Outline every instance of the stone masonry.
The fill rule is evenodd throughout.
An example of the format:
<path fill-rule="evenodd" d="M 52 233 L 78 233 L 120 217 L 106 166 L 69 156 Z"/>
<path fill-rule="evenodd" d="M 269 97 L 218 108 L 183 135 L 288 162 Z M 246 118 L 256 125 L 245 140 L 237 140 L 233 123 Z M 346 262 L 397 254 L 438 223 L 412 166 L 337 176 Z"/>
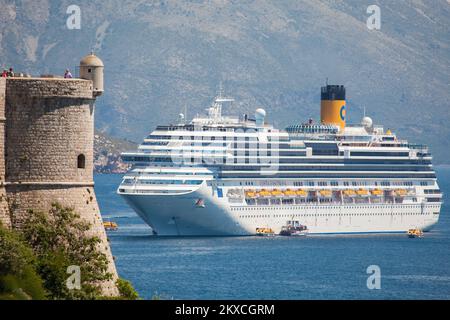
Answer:
<path fill-rule="evenodd" d="M 5 116 L 6 82 L 6 78 L 0 78 L 0 222 L 4 225 L 11 226 L 10 215 L 9 216 L 8 204 L 6 199 L 5 178 L 5 156 L 4 158 L 5 150 L 5 124 L 6 120 Z"/>
<path fill-rule="evenodd" d="M 92 81 L 77 79 L 7 78 L 0 80 L 0 156 L 0 219 L 4 224 L 19 227 L 30 209 L 48 211 L 52 203 L 58 202 L 65 206 L 72 207 L 86 221 L 92 224 L 91 232 L 102 240 L 101 248 L 109 260 L 109 271 L 114 275 L 113 280 L 102 284 L 104 294 L 113 296 L 118 294 L 115 284 L 117 274 L 94 192 L 93 171 L 94 107 L 95 99 L 93 95 Z"/>

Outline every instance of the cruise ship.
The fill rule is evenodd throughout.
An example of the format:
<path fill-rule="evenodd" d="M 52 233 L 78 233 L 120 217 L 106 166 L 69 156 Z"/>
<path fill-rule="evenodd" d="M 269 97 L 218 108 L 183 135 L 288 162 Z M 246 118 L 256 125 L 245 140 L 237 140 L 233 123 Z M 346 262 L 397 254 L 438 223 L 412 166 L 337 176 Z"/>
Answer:
<path fill-rule="evenodd" d="M 145 138 L 137 151 L 122 153 L 122 159 L 133 166 L 124 176 L 117 191 L 158 236 L 230 236 L 255 235 L 260 228 L 268 228 L 278 233 L 288 224 L 294 221 L 307 227 L 309 234 L 336 234 L 405 233 L 408 229 L 416 228 L 427 231 L 438 222 L 442 201 L 442 196 L 432 164 L 432 157 L 427 146 L 408 143 L 393 132 L 373 123 L 371 118 L 364 116 L 360 124 L 351 125 L 346 123 L 346 91 L 343 85 L 327 85 L 321 88 L 320 123 L 310 120 L 291 125 L 282 131 L 267 123 L 265 110 L 258 108 L 253 117 L 246 115 L 235 117 L 223 116 L 221 111 L 234 101 L 221 93 L 214 99 L 205 116 L 197 116 L 189 122 L 181 113 L 177 124 L 159 126 Z"/>

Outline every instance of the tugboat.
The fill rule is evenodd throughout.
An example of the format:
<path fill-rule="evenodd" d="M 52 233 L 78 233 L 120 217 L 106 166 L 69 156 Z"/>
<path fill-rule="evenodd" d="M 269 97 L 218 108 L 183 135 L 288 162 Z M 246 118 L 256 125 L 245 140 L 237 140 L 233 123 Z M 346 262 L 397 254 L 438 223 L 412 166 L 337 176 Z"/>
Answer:
<path fill-rule="evenodd" d="M 256 228 L 256 235 L 259 236 L 266 236 L 264 237 L 271 236 L 275 236 L 275 232 L 270 228 Z"/>
<path fill-rule="evenodd" d="M 423 237 L 423 231 L 417 228 L 413 229 L 409 229 L 407 232 L 408 237 L 411 238 L 419 238 Z"/>
<path fill-rule="evenodd" d="M 279 234 L 279 235 L 284 236 L 306 236 L 308 232 L 308 230 L 307 226 L 300 224 L 299 221 L 288 221 L 286 226 L 283 226 Z"/>

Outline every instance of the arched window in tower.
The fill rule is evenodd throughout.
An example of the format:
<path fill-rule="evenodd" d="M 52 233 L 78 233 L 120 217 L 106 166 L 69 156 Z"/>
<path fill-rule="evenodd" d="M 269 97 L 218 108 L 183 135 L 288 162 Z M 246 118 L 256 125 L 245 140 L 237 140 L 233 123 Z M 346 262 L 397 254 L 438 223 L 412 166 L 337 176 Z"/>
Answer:
<path fill-rule="evenodd" d="M 84 154 L 80 154 L 79 156 L 78 154 L 77 163 L 78 169 L 85 169 L 85 156 Z"/>

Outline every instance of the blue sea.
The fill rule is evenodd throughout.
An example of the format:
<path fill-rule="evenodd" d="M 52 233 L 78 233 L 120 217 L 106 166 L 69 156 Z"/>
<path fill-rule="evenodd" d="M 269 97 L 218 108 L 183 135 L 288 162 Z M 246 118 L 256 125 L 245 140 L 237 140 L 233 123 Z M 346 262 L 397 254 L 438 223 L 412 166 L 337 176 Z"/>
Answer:
<path fill-rule="evenodd" d="M 380 299 L 450 299 L 450 167 L 436 167 L 440 186 L 444 193 L 444 205 L 438 225 L 422 239 L 410 239 L 403 235 L 341 236 L 312 236 L 304 238 L 213 237 L 163 238 L 153 236 L 150 229 L 115 192 L 122 175 L 95 175 L 95 189 L 103 217 L 119 223 L 119 230 L 108 234 L 119 275 L 123 278 L 130 280 L 143 298 L 150 299 L 155 295 L 168 299 Z M 373 264 L 380 268 L 380 289 L 367 289 L 367 268 Z"/>

